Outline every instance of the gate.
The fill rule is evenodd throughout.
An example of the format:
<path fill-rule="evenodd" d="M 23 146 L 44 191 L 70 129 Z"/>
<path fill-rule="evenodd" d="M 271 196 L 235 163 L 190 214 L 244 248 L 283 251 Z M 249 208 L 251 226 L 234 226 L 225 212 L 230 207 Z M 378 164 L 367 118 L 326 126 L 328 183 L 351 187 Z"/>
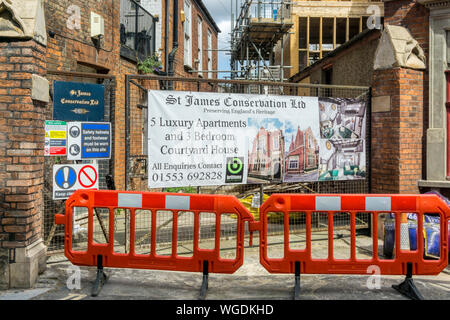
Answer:
<path fill-rule="evenodd" d="M 52 255 L 64 252 L 64 229 L 54 223 L 54 214 L 57 212 L 63 212 L 65 207 L 65 200 L 53 200 L 53 166 L 57 164 L 92 163 L 92 161 L 69 161 L 64 157 L 46 157 L 44 167 L 44 197 L 43 236 L 48 253 Z M 94 73 L 56 71 L 48 70 L 48 78 L 50 82 L 51 101 L 49 102 L 46 115 L 46 120 L 53 120 L 53 81 L 63 81 L 80 82 L 98 84 L 103 84 L 105 88 L 105 107 L 104 122 L 111 122 L 112 140 L 114 142 L 115 124 L 114 126 L 115 112 L 115 98 L 116 84 L 114 76 Z M 113 175 L 114 169 L 114 148 L 111 149 L 111 160 L 101 160 L 97 161 L 99 172 L 99 189 L 111 189 L 107 177 Z M 83 238 L 87 229 L 88 218 L 86 212 L 78 214 L 78 219 L 76 223 L 76 228 L 79 232 L 79 237 Z"/>

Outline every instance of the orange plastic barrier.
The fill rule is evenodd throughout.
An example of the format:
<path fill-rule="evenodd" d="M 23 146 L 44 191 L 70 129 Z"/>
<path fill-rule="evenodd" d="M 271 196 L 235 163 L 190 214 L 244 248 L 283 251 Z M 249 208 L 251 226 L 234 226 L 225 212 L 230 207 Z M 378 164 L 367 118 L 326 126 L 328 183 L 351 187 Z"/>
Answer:
<path fill-rule="evenodd" d="M 55 223 L 65 225 L 65 255 L 74 265 L 85 266 L 98 266 L 100 275 L 97 280 L 100 288 L 106 279 L 102 267 L 168 270 L 175 271 L 202 272 L 207 276 L 208 272 L 219 273 L 234 273 L 243 263 L 244 239 L 244 230 L 245 222 L 253 220 L 252 216 L 234 196 L 154 193 L 88 190 L 78 190 L 66 202 L 65 215 L 57 214 L 55 218 Z M 234 214 L 237 218 L 237 238 L 235 259 L 229 260 L 220 258 L 221 214 Z M 152 215 L 151 240 L 151 249 L 149 255 L 139 255 L 135 253 L 135 222 L 136 210 L 150 210 Z M 159 256 L 156 252 L 156 216 L 158 211 L 173 212 L 172 229 L 172 256 Z M 178 212 L 190 212 L 194 213 L 193 248 L 192 257 L 183 257 L 177 255 Z M 114 215 L 117 208 L 130 209 L 130 252 L 125 254 L 114 252 Z M 84 253 L 76 251 L 72 248 L 73 228 L 73 211 L 74 207 L 83 207 L 88 209 L 88 240 L 87 249 Z M 216 214 L 215 225 L 215 248 L 211 250 L 199 249 L 199 215 L 204 212 Z M 109 229 L 108 236 L 109 240 L 107 244 L 101 244 L 93 242 L 93 224 L 95 208 L 109 208 Z"/>
<path fill-rule="evenodd" d="M 271 273 L 295 273 L 294 297 L 299 300 L 300 290 L 300 274 L 369 274 L 374 266 L 378 267 L 380 275 L 407 275 L 403 283 L 391 286 L 404 295 L 414 300 L 424 299 L 412 280 L 412 275 L 437 275 L 448 266 L 448 225 L 450 218 L 450 207 L 436 195 L 313 195 L 280 194 L 271 196 L 262 206 L 260 213 L 260 221 L 250 223 L 250 231 L 260 231 L 260 263 Z M 395 257 L 391 260 L 386 260 L 379 257 L 378 250 L 378 216 L 382 213 L 393 213 L 395 217 Z M 372 213 L 372 231 L 373 251 L 371 259 L 356 259 L 356 214 L 361 212 Z M 328 257 L 324 259 L 312 259 L 311 216 L 316 212 L 327 214 L 328 226 Z M 334 254 L 334 214 L 343 212 L 350 213 L 350 259 L 335 259 Z M 424 214 L 437 214 L 440 218 L 440 255 L 438 260 L 424 260 Z M 284 220 L 284 257 L 279 259 L 268 259 L 268 213 L 281 213 Z M 289 213 L 302 212 L 306 215 L 306 246 L 304 250 L 297 250 L 290 248 L 289 239 Z M 402 237 L 409 238 L 409 228 L 405 221 L 406 213 L 417 213 L 417 249 L 413 251 L 406 248 L 402 241 Z"/>
<path fill-rule="evenodd" d="M 280 194 L 272 195 L 260 208 L 260 221 L 256 221 L 244 206 L 233 196 L 156 193 L 87 190 L 78 190 L 66 202 L 66 210 L 64 215 L 58 214 L 54 217 L 56 224 L 65 225 L 65 255 L 73 264 L 83 266 L 98 266 L 97 276 L 92 295 L 97 295 L 107 278 L 102 267 L 164 270 L 194 272 L 203 272 L 203 282 L 200 295 L 201 299 L 205 298 L 208 285 L 208 272 L 232 274 L 243 265 L 244 249 L 245 223 L 249 222 L 249 232 L 260 231 L 260 262 L 270 273 L 295 273 L 295 298 L 299 298 L 300 288 L 300 274 L 367 274 L 370 267 L 377 266 L 382 275 L 406 275 L 405 281 L 394 288 L 412 299 L 423 299 L 412 281 L 412 275 L 438 275 L 448 264 L 448 224 L 450 220 L 450 209 L 445 202 L 435 195 L 326 195 Z M 392 212 L 395 216 L 395 257 L 391 259 L 380 257 L 378 252 L 379 234 L 378 215 Z M 328 257 L 324 259 L 316 259 L 312 257 L 312 237 L 311 232 L 312 216 L 315 212 L 327 215 L 328 227 Z M 440 255 L 438 260 L 424 260 L 424 215 L 434 214 L 440 216 Z M 372 213 L 371 226 L 373 254 L 371 259 L 358 259 L 356 255 L 356 219 L 358 213 Z M 345 212 L 350 216 L 350 259 L 334 258 L 334 215 Z M 193 232 L 193 250 L 192 257 L 184 257 L 177 254 L 178 216 L 182 212 L 190 212 L 194 215 Z M 283 258 L 268 258 L 268 214 L 279 213 L 284 223 L 284 235 Z M 130 213 L 130 224 L 129 231 L 130 253 L 118 253 L 114 251 L 114 223 L 116 209 L 128 209 Z M 234 259 L 223 259 L 220 255 L 221 219 L 224 214 L 236 216 L 236 251 Z M 136 210 L 147 210 L 151 212 L 151 226 L 149 230 L 151 242 L 150 254 L 135 254 Z M 167 256 L 157 255 L 156 248 L 157 216 L 160 211 L 172 213 L 172 223 L 171 254 Z M 72 248 L 74 209 L 80 207 L 88 208 L 88 238 L 86 251 L 80 252 Z M 291 213 L 303 213 L 305 217 L 306 240 L 305 249 L 301 250 L 291 248 L 289 241 L 290 222 L 289 217 Z M 211 250 L 199 248 L 200 224 L 200 214 L 206 212 L 215 215 L 214 234 L 215 247 Z M 93 241 L 94 217 L 97 208 L 109 209 L 108 243 L 100 244 Z M 402 243 L 405 232 L 409 232 L 405 218 L 407 213 L 415 213 L 417 217 L 417 250 L 412 250 Z"/>
<path fill-rule="evenodd" d="M 270 273 L 294 273 L 296 262 L 300 267 L 300 272 L 307 274 L 366 274 L 369 267 L 375 265 L 379 267 L 381 274 L 390 275 L 406 275 L 409 263 L 412 267 L 411 273 L 418 275 L 437 275 L 448 266 L 448 223 L 450 219 L 450 208 L 437 195 L 319 195 L 277 194 L 271 196 L 261 207 L 260 222 L 255 222 L 250 226 L 251 231 L 261 231 L 260 250 L 260 262 Z M 269 259 L 267 252 L 267 214 L 273 212 L 284 213 L 284 257 L 280 259 Z M 328 259 L 313 259 L 311 253 L 312 244 L 311 233 L 311 216 L 313 212 L 322 212 L 328 214 Z M 373 213 L 372 226 L 373 252 L 372 259 L 358 260 L 356 256 L 356 214 L 362 212 Z M 334 227 L 333 215 L 340 212 L 346 212 L 350 214 L 350 259 L 336 259 L 333 254 L 333 231 Z M 382 213 L 395 213 L 395 258 L 388 260 L 380 258 L 378 252 L 378 216 Z M 440 258 L 436 260 L 425 260 L 423 256 L 424 246 L 423 232 L 424 228 L 423 222 L 425 214 L 438 214 L 440 218 Z M 306 250 L 292 250 L 289 245 L 289 212 L 304 212 L 306 216 Z M 418 218 L 417 228 L 418 240 L 417 251 L 403 250 L 401 246 L 401 219 L 403 213 L 416 213 Z"/>

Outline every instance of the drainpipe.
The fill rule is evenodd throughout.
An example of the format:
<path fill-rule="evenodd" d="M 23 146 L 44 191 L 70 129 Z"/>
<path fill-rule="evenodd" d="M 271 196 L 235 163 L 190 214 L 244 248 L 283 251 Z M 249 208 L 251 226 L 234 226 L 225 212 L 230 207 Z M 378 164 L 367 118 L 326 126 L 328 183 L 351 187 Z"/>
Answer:
<path fill-rule="evenodd" d="M 173 43 L 172 50 L 169 55 L 169 63 L 168 76 L 174 76 L 174 61 L 177 49 L 178 49 L 178 0 L 173 0 Z M 173 84 L 171 81 L 169 84 L 169 90 L 173 90 Z"/>
<path fill-rule="evenodd" d="M 450 70 L 446 70 L 446 80 L 447 84 L 446 86 L 447 90 L 446 105 L 446 115 L 447 125 L 446 132 L 447 140 L 446 161 L 446 176 L 447 180 L 450 180 Z"/>
<path fill-rule="evenodd" d="M 166 12 L 165 17 L 165 37 L 164 35 L 165 43 L 165 51 L 164 49 L 165 55 L 165 68 L 166 74 L 168 74 L 169 66 L 168 68 L 169 55 L 168 48 L 169 48 L 168 44 L 169 40 L 169 35 L 168 37 L 169 31 L 169 0 L 165 0 L 165 8 Z"/>

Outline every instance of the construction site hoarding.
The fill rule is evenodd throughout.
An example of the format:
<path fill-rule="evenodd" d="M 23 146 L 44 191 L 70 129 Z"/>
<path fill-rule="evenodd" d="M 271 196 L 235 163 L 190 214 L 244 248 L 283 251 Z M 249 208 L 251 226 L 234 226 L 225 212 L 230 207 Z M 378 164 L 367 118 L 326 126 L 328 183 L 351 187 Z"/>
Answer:
<path fill-rule="evenodd" d="M 148 102 L 148 187 L 153 188 L 188 186 L 204 186 L 236 184 L 256 184 L 329 180 L 363 179 L 365 170 L 365 153 L 364 142 L 365 128 L 361 128 L 365 123 L 365 102 L 345 99 L 323 99 L 316 97 L 282 96 L 150 90 Z M 325 152 L 322 158 L 321 149 Z"/>

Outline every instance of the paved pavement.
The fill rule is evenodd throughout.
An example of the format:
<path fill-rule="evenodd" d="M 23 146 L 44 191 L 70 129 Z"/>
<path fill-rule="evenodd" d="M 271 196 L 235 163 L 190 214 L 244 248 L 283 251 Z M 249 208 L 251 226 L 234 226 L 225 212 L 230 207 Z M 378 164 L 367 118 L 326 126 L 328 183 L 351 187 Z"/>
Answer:
<path fill-rule="evenodd" d="M 28 290 L 16 290 L 0 291 L 0 300 L 184 300 L 197 300 L 202 281 L 202 274 L 145 270 L 111 269 L 105 268 L 109 278 L 102 291 L 98 297 L 91 297 L 90 293 L 96 274 L 96 267 L 80 267 L 80 289 L 68 290 L 67 282 L 75 284 L 70 277 L 73 273 L 73 266 L 68 262 L 49 263 L 47 270 L 39 278 L 35 288 Z M 245 253 L 245 263 L 234 275 L 211 274 L 209 278 L 209 287 L 207 299 L 216 300 L 293 300 L 294 275 L 269 274 L 259 263 L 259 255 L 258 248 L 246 248 Z M 406 300 L 391 286 L 403 282 L 403 276 L 382 276 L 380 289 L 371 290 L 367 288 L 368 276 L 328 275 L 301 275 L 301 299 L 310 300 Z M 450 268 L 437 276 L 416 276 L 414 280 L 419 290 L 426 299 L 439 300 L 450 300 Z M 317 251 L 326 250 L 326 241 L 318 241 L 316 245 Z M 343 250 L 347 247 L 343 241 L 342 246 L 336 245 L 335 250 Z M 357 239 L 364 243 L 368 239 Z"/>

